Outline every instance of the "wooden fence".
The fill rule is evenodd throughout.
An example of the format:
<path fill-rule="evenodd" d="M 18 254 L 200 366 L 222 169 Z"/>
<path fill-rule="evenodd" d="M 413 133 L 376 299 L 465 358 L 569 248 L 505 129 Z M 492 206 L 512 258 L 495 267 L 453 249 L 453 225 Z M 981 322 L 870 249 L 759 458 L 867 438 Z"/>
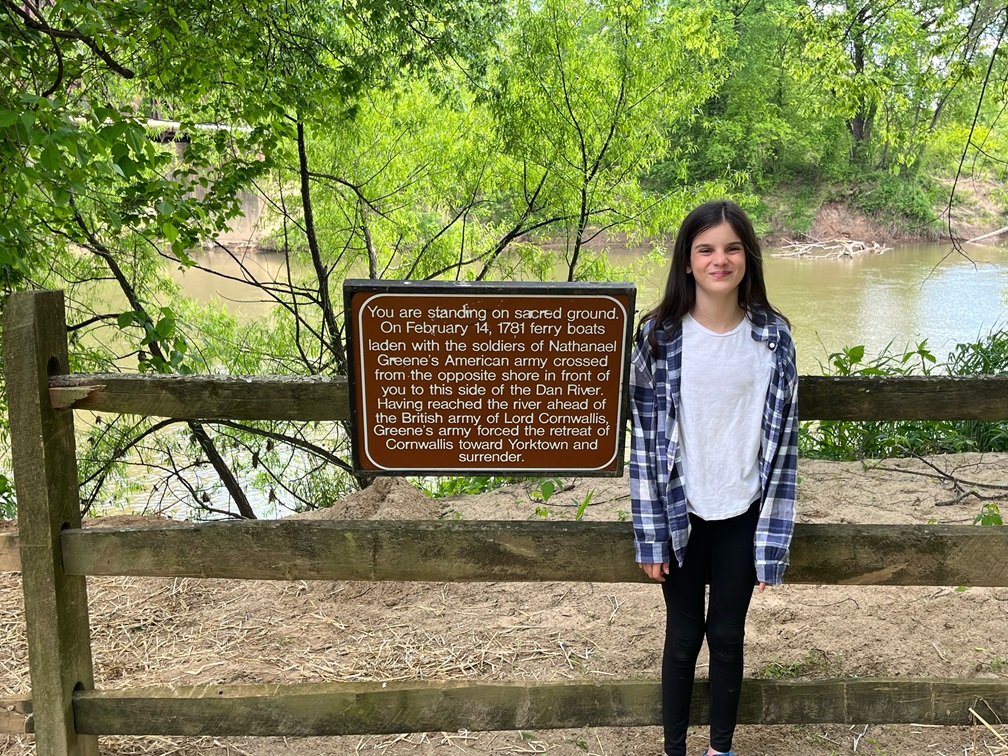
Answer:
<path fill-rule="evenodd" d="M 13 295 L 6 306 L 3 336 L 19 521 L 19 535 L 0 534 L 0 570 L 22 571 L 32 693 L 31 699 L 0 700 L 0 732 L 35 732 L 38 754 L 97 754 L 97 735 L 333 735 L 437 731 L 655 725 L 660 722 L 658 682 L 643 680 L 496 684 L 473 683 L 264 684 L 101 690 L 94 688 L 85 576 L 102 575 L 298 580 L 537 581 L 639 582 L 646 579 L 632 560 L 632 533 L 627 523 L 291 521 L 247 521 L 150 528 L 81 529 L 73 409 L 189 419 L 243 419 L 342 420 L 350 416 L 347 384 L 338 378 L 164 376 L 104 374 L 68 375 L 65 315 L 61 292 L 26 292 Z M 1008 586 L 1008 529 L 944 525 L 798 525 L 787 581 L 814 584 Z M 969 707 L 982 698 L 1002 721 L 1008 721 L 1008 682 L 1001 679 L 859 679 L 802 681 L 745 680 L 740 709 L 741 723 L 879 723 L 970 724 Z M 1008 377 L 866 379 L 801 377 L 801 419 L 1008 419 Z M 706 723 L 706 688 L 697 684 L 693 709 L 696 723 Z"/>

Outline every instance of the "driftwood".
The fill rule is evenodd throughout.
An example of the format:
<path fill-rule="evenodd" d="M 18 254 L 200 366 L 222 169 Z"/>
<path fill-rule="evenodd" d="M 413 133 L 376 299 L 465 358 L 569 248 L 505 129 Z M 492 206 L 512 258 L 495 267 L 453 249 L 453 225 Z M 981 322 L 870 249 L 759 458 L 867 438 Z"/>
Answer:
<path fill-rule="evenodd" d="M 830 259 L 853 258 L 868 254 L 882 254 L 892 248 L 880 243 L 846 239 L 838 239 L 824 242 L 790 242 L 784 245 L 771 256 L 780 257 L 822 259 Z"/>
<path fill-rule="evenodd" d="M 964 243 L 978 243 L 984 240 L 1001 235 L 1008 231 L 1008 226 L 1005 226 L 994 231 L 969 239 Z"/>

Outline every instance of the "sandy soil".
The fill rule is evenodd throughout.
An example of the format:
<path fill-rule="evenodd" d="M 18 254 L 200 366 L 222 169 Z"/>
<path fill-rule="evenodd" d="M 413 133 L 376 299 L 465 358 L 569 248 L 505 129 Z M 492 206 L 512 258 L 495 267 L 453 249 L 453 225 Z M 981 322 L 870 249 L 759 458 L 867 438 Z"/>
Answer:
<path fill-rule="evenodd" d="M 99 688 L 169 684 L 429 679 L 514 680 L 658 678 L 663 611 L 657 586 L 571 583 L 521 584 L 378 584 L 351 582 L 282 583 L 120 578 L 88 580 L 95 668 Z M 747 675 L 786 678 L 846 676 L 918 676 L 1008 679 L 1008 590 L 942 586 L 917 588 L 806 586 L 784 585 L 754 598 L 747 627 Z M 444 733 L 317 739 L 217 738 L 102 738 L 102 753 L 269 754 L 575 754 L 659 756 L 659 728 L 587 728 L 561 731 Z M 861 464 L 801 460 L 800 521 L 878 523 L 970 522 L 980 507 L 974 497 L 950 506 L 936 506 L 954 498 L 930 468 L 917 460 L 888 461 L 866 471 Z M 858 726 L 740 726 L 734 748 L 742 756 L 806 754 L 1005 754 L 996 736 L 982 727 Z M 331 509 L 309 517 L 517 519 L 537 518 L 529 485 L 514 485 L 482 495 L 433 501 L 400 479 L 384 479 Z M 19 574 L 0 572 L 0 698 L 29 692 Z M 545 505 L 550 519 L 571 519 L 588 492 L 594 493 L 584 516 L 592 520 L 624 519 L 629 508 L 625 480 L 573 479 Z M 1001 484 L 1008 478 L 1008 454 L 939 456 L 930 462 L 964 480 Z M 31 737 L 0 737 L 0 754 L 33 753 Z M 702 726 L 690 735 L 690 751 L 699 753 L 706 741 Z"/>

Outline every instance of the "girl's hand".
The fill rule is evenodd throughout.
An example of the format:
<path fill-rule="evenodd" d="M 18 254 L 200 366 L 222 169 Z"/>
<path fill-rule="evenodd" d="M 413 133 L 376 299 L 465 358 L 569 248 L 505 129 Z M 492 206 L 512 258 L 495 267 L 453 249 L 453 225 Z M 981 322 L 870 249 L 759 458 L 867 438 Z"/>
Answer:
<path fill-rule="evenodd" d="M 758 583 L 758 592 L 762 594 L 767 585 L 767 583 L 762 581 Z"/>
<path fill-rule="evenodd" d="M 664 576 L 668 574 L 670 563 L 666 561 L 662 563 L 637 563 L 648 577 L 659 582 L 664 582 Z"/>

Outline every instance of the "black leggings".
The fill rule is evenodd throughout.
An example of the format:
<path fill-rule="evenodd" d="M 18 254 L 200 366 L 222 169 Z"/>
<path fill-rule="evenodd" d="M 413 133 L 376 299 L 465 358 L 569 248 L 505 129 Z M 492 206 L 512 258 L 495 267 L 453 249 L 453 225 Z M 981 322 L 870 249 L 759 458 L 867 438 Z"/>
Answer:
<path fill-rule="evenodd" d="M 667 756 L 684 756 L 696 662 L 705 633 L 707 638 L 710 660 L 710 746 L 719 751 L 731 751 L 743 674 L 743 646 L 746 617 L 756 578 L 754 562 L 754 537 L 759 515 L 758 500 L 743 514 L 726 520 L 706 521 L 690 514 L 691 529 L 682 568 L 673 558 L 668 575 L 662 585 L 667 610 L 666 633 L 662 671 L 664 749 Z M 704 615 L 705 585 L 709 581 L 710 593 L 706 619 Z"/>

